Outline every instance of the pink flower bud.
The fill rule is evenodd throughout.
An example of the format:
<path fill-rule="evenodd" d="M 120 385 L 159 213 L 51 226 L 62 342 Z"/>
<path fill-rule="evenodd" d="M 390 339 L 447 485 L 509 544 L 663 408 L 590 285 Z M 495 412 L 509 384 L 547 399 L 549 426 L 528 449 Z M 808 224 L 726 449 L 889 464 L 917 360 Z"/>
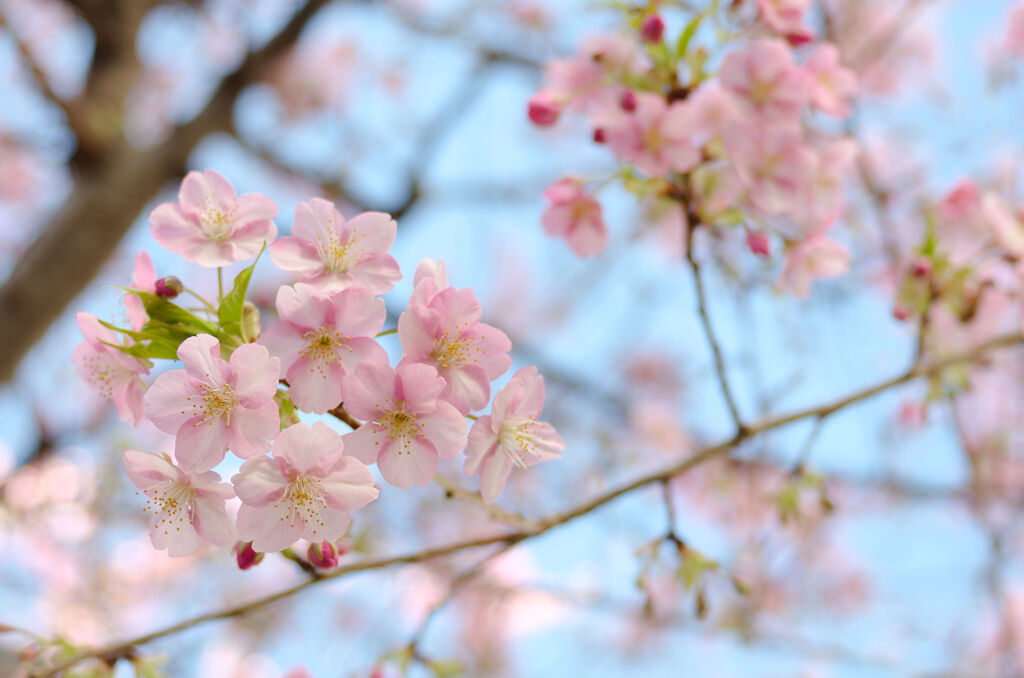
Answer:
<path fill-rule="evenodd" d="M 593 141 L 598 144 L 605 143 L 606 139 L 606 131 L 602 128 L 596 128 L 593 132 Z"/>
<path fill-rule="evenodd" d="M 560 104 L 554 100 L 549 93 L 541 91 L 534 94 L 530 99 L 528 105 L 528 118 L 536 125 L 542 127 L 546 127 L 554 125 L 557 121 L 560 115 L 562 108 Z"/>
<path fill-rule="evenodd" d="M 817 37 L 813 32 L 808 29 L 803 29 L 788 33 L 785 37 L 790 46 L 795 47 L 799 47 L 814 41 Z"/>
<path fill-rule="evenodd" d="M 626 90 L 621 96 L 619 102 L 621 109 L 627 112 L 632 112 L 636 110 L 637 104 L 637 100 L 635 94 L 630 90 Z"/>
<path fill-rule="evenodd" d="M 906 321 L 910 316 L 910 312 L 908 308 L 904 305 L 898 302 L 893 308 L 892 313 L 893 317 L 900 321 Z"/>
<path fill-rule="evenodd" d="M 181 280 L 174 276 L 169 276 L 156 280 L 154 284 L 156 296 L 166 299 L 173 299 L 179 295 L 185 288 Z"/>
<path fill-rule="evenodd" d="M 310 545 L 307 553 L 308 560 L 318 569 L 327 570 L 334 569 L 338 564 L 338 554 L 333 544 L 326 539 L 319 543 L 314 543 Z"/>
<path fill-rule="evenodd" d="M 642 38 L 645 42 L 654 43 L 660 42 L 663 36 L 665 25 L 659 14 L 654 14 L 647 17 L 644 21 L 641 27 L 641 34 Z"/>
<path fill-rule="evenodd" d="M 254 550 L 251 540 L 250 542 L 237 542 L 232 551 L 236 556 L 238 567 L 242 570 L 246 570 L 259 564 L 263 559 L 265 554 Z"/>
<path fill-rule="evenodd" d="M 766 233 L 759 230 L 753 231 L 747 228 L 746 235 L 746 242 L 751 252 L 758 255 L 766 257 L 771 256 L 770 243 Z"/>
<path fill-rule="evenodd" d="M 931 275 L 933 268 L 932 263 L 929 259 L 922 257 L 918 257 L 913 263 L 911 269 L 913 276 L 919 278 L 923 278 Z"/>

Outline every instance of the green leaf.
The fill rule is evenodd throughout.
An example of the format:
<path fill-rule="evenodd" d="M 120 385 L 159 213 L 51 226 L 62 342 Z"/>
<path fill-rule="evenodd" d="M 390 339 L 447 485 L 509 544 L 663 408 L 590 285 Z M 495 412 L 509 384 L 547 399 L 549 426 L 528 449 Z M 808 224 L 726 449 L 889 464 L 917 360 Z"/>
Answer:
<path fill-rule="evenodd" d="M 152 325 L 160 324 L 189 330 L 191 335 L 203 333 L 218 335 L 218 330 L 216 326 L 168 300 L 147 292 L 127 288 L 123 288 L 128 292 L 137 296 L 141 299 L 150 321 L 143 328 L 142 332 Z"/>
<path fill-rule="evenodd" d="M 255 267 L 266 245 L 261 249 L 253 263 L 237 274 L 232 289 L 221 301 L 218 310 L 218 319 L 221 327 L 225 334 L 244 339 L 242 326 L 243 310 L 247 288 Z"/>
<path fill-rule="evenodd" d="M 702 553 L 691 548 L 687 548 L 681 552 L 682 559 L 676 575 L 681 578 L 684 584 L 687 589 L 692 589 L 697 583 L 706 573 L 714 571 L 718 569 L 718 563 L 705 557 Z"/>
<path fill-rule="evenodd" d="M 676 45 L 676 59 L 682 59 L 686 56 L 688 48 L 696 32 L 705 18 L 709 16 L 714 5 L 697 14 L 686 26 L 680 35 Z"/>
<path fill-rule="evenodd" d="M 438 678 L 450 678 L 454 676 L 460 675 L 465 672 L 465 668 L 462 663 L 456 660 L 434 660 L 428 663 L 430 668 Z"/>

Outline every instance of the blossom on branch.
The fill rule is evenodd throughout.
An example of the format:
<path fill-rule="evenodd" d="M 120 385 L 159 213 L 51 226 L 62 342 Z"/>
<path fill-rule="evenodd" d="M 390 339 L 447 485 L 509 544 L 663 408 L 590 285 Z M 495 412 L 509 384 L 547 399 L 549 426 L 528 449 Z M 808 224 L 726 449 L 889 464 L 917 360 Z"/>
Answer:
<path fill-rule="evenodd" d="M 265 243 L 273 241 L 277 232 L 273 220 L 277 215 L 277 208 L 273 201 L 262 195 L 253 193 L 237 196 L 233 187 L 224 177 L 212 170 L 189 172 L 182 183 L 177 203 L 162 203 L 149 214 L 152 235 L 164 248 L 202 266 L 219 267 L 256 257 Z"/>
<path fill-rule="evenodd" d="M 480 491 L 485 503 L 492 504 L 504 487 L 514 466 L 525 470 L 536 464 L 560 458 L 565 445 L 552 425 L 538 420 L 544 405 L 545 393 L 544 380 L 534 365 L 517 370 L 506 386 L 496 395 L 489 415 L 481 416 L 473 425 L 469 433 L 464 470 L 469 475 L 480 475 Z"/>
<path fill-rule="evenodd" d="M 273 552 L 286 548 L 301 538 L 316 542 L 324 540 L 333 541 L 343 536 L 351 520 L 349 512 L 373 502 L 379 494 L 369 470 L 353 457 L 344 455 L 344 441 L 340 435 L 321 421 L 311 426 L 299 422 L 282 431 L 274 441 L 272 457 L 262 456 L 246 461 L 231 481 L 242 503 L 238 516 L 238 530 L 241 540 L 252 542 L 252 548 L 260 552 Z"/>
<path fill-rule="evenodd" d="M 274 400 L 280 372 L 280 360 L 270 356 L 265 346 L 247 344 L 235 349 L 228 362 L 220 358 L 220 342 L 210 335 L 197 335 L 184 341 L 176 353 L 186 367 L 164 373 L 152 385 L 146 395 L 146 416 L 161 430 L 176 435 L 175 459 L 189 469 L 204 470 L 212 468 L 222 460 L 227 449 L 245 459 L 264 453 L 279 430 L 278 407 Z"/>

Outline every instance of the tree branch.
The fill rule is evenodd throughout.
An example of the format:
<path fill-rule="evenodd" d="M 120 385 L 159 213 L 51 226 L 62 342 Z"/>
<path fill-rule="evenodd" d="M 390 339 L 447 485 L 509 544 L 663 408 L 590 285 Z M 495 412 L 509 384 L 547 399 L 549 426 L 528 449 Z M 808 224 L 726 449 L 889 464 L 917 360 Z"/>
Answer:
<path fill-rule="evenodd" d="M 123 656 L 137 646 L 174 634 L 207 622 L 240 616 L 293 595 L 319 582 L 330 581 L 350 574 L 381 569 L 401 564 L 421 562 L 469 549 L 496 544 L 514 544 L 542 534 L 582 516 L 586 515 L 628 493 L 656 482 L 673 478 L 705 462 L 723 455 L 745 440 L 759 434 L 803 419 L 828 415 L 918 378 L 933 376 L 952 366 L 975 361 L 991 351 L 1021 344 L 1024 340 L 1020 332 L 995 338 L 968 351 L 935 361 L 927 366 L 914 366 L 902 374 L 834 401 L 791 413 L 765 419 L 737 432 L 731 439 L 708 447 L 669 467 L 650 473 L 622 486 L 605 492 L 582 504 L 538 522 L 535 529 L 465 540 L 402 555 L 368 560 L 343 566 L 329 573 L 246 603 L 189 619 L 153 632 L 65 659 L 55 665 L 29 674 L 31 678 L 49 678 L 82 661 L 99 657 Z"/>
<path fill-rule="evenodd" d="M 62 211 L 56 215 L 45 232 L 35 240 L 21 257 L 0 292 L 0 348 L 0 382 L 10 380 L 21 359 L 52 322 L 95 275 L 146 204 L 168 181 L 183 174 L 188 156 L 197 143 L 211 133 L 231 128 L 234 103 L 244 87 L 258 78 L 268 64 L 294 43 L 305 26 L 328 0 L 309 0 L 277 35 L 263 47 L 250 53 L 238 69 L 224 78 L 205 109 L 189 123 L 181 126 L 162 144 L 145 150 L 122 144 L 111 157 L 103 158 L 93 172 L 82 177 Z"/>

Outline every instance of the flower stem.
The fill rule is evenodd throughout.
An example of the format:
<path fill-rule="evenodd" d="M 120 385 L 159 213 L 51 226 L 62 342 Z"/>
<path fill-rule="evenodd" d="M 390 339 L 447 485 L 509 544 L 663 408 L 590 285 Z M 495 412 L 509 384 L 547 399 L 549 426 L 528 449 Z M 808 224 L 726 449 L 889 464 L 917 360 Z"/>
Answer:
<path fill-rule="evenodd" d="M 375 335 L 375 337 L 380 337 L 397 333 L 397 328 L 392 328 L 394 329 L 385 330 L 380 332 Z"/>
<path fill-rule="evenodd" d="M 223 299 L 223 267 L 218 267 L 217 270 L 218 292 L 218 305 Z"/>

